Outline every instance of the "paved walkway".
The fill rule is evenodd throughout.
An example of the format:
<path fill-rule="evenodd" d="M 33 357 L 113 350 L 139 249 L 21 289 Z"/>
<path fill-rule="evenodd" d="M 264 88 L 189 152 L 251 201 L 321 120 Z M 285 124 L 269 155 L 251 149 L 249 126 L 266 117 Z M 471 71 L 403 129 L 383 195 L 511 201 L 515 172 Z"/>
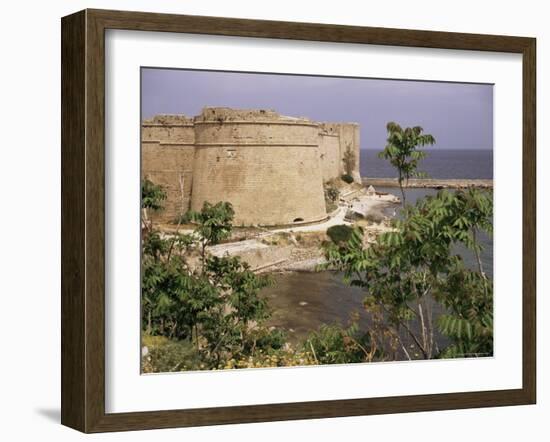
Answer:
<path fill-rule="evenodd" d="M 333 215 L 327 220 L 317 224 L 312 224 L 301 226 L 290 226 L 273 229 L 266 229 L 261 233 L 255 235 L 251 235 L 251 239 L 256 239 L 270 236 L 274 234 L 288 232 L 296 233 L 303 232 L 324 232 L 329 228 L 336 225 L 349 225 L 353 224 L 345 220 L 345 216 L 349 208 L 346 206 L 339 206 Z M 381 213 L 381 209 L 389 204 L 396 203 L 389 198 L 374 198 L 364 196 L 351 204 L 358 212 L 366 214 L 370 212 Z M 191 233 L 193 230 L 180 230 L 181 233 Z"/>
<path fill-rule="evenodd" d="M 326 231 L 330 227 L 335 225 L 344 224 L 350 225 L 350 223 L 344 220 L 346 214 L 347 208 L 342 206 L 337 209 L 336 213 L 327 220 L 321 223 L 317 224 L 302 226 L 293 226 L 277 229 L 271 230 L 264 232 L 267 234 L 279 233 L 284 232 L 309 232 Z"/>

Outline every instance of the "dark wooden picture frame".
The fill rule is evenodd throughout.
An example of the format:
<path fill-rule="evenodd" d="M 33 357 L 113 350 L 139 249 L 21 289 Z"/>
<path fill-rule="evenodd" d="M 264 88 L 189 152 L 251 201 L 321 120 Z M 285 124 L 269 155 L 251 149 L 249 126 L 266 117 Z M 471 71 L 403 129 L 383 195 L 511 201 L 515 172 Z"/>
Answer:
<path fill-rule="evenodd" d="M 62 19 L 62 304 L 62 424 L 86 432 L 98 432 L 331 417 L 528 404 L 536 402 L 536 72 L 536 40 L 532 38 L 302 23 L 98 10 L 84 10 Z M 523 386 L 519 389 L 291 403 L 109 414 L 105 412 L 105 171 L 105 35 L 106 29 L 154 31 L 298 40 L 517 53 L 522 54 L 523 72 L 523 329 Z"/>

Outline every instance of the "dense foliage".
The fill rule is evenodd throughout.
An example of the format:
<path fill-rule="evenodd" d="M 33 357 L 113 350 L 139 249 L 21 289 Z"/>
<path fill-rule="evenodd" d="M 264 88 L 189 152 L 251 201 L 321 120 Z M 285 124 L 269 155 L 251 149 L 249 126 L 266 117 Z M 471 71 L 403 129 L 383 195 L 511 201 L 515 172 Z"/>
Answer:
<path fill-rule="evenodd" d="M 327 229 L 327 234 L 332 241 L 337 244 L 339 243 L 348 241 L 351 237 L 353 230 L 353 228 L 347 225 L 338 225 L 332 226 Z"/>
<path fill-rule="evenodd" d="M 361 229 L 354 229 L 349 242 L 330 245 L 327 249 L 327 257 L 333 266 L 344 272 L 346 280 L 352 285 L 363 288 L 366 292 L 365 309 L 384 315 L 389 335 L 398 340 L 402 351 L 410 358 L 457 357 L 492 355 L 493 283 L 485 274 L 480 256 L 481 247 L 477 238 L 481 230 L 490 233 L 492 229 L 492 196 L 488 193 L 472 189 L 457 192 L 440 191 L 436 196 L 420 199 L 415 206 L 408 206 L 404 212 L 404 219 L 396 222 L 393 230 L 379 236 L 374 244 L 364 247 Z M 461 256 L 453 252 L 457 244 L 463 245 L 475 256 L 477 264 L 475 269 L 467 268 Z M 434 336 L 435 326 L 451 343 L 444 349 L 438 348 Z M 443 312 L 435 325 L 433 315 L 435 308 Z"/>
<path fill-rule="evenodd" d="M 372 332 L 361 330 L 356 320 L 347 327 L 343 327 L 339 324 L 326 324 L 321 326 L 318 331 L 315 331 L 310 334 L 304 345 L 305 350 L 310 351 L 316 364 L 336 364 L 366 362 L 370 362 L 381 358 L 383 354 L 382 349 L 378 349 L 372 340 Z"/>
<path fill-rule="evenodd" d="M 230 235 L 233 210 L 229 203 L 221 202 L 213 205 L 206 202 L 200 212 L 190 212 L 187 218 L 197 226 L 192 232 L 165 235 L 154 229 L 151 222 L 144 222 L 142 238 L 142 326 L 146 336 L 163 336 L 172 340 L 181 341 L 180 345 L 153 346 L 148 361 L 170 359 L 166 353 L 179 355 L 182 359 L 179 364 L 173 364 L 174 370 L 196 367 L 215 368 L 224 366 L 229 359 L 251 356 L 260 349 L 279 348 L 284 341 L 278 333 L 266 329 L 261 325 L 269 316 L 268 304 L 257 293 L 271 282 L 268 277 L 254 274 L 246 263 L 235 257 L 218 257 L 207 254 L 207 247 L 219 243 Z M 145 219 L 149 209 L 160 209 L 163 198 L 162 189 L 150 183 L 142 186 L 142 205 Z M 157 351 L 161 346 L 166 351 L 160 356 Z"/>

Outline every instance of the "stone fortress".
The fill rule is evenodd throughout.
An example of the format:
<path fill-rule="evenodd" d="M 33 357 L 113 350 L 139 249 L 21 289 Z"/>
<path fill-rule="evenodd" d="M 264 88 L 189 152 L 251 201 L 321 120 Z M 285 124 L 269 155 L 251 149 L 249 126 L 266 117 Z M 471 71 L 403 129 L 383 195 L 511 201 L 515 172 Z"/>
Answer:
<path fill-rule="evenodd" d="M 361 182 L 359 171 L 359 126 L 355 123 L 316 122 L 308 119 L 283 116 L 272 110 L 241 110 L 217 107 L 206 107 L 199 116 L 190 118 L 183 115 L 158 115 L 142 122 L 142 176 L 163 187 L 167 194 L 164 210 L 155 216 L 162 222 L 172 222 L 190 209 L 199 211 L 205 201 L 215 204 L 220 201 L 230 201 L 235 211 L 234 226 L 282 226 L 320 222 L 327 219 L 323 184 L 349 171 L 356 182 Z M 345 156 L 353 158 L 353 170 L 346 170 Z"/>

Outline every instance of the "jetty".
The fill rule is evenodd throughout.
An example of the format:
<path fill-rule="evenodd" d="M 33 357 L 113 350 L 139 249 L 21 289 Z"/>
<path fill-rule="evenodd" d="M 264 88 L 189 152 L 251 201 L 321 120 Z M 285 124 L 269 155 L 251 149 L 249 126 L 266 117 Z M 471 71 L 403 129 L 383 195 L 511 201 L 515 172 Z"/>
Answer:
<path fill-rule="evenodd" d="M 423 178 L 410 178 L 404 187 L 413 188 L 429 188 L 442 189 L 447 188 L 451 189 L 480 188 L 489 189 L 493 188 L 493 179 L 445 179 Z M 383 187 L 400 187 L 397 178 L 373 178 L 363 177 L 362 181 L 366 186 Z"/>

